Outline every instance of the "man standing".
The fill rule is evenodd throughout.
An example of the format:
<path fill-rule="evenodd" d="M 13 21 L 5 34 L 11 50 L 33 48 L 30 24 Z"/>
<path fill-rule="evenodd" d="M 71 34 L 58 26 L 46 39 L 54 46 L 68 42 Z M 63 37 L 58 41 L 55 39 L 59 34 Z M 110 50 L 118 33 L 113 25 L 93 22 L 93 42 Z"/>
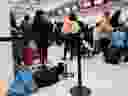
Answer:
<path fill-rule="evenodd" d="M 27 14 L 24 18 L 24 19 L 21 24 L 20 28 L 21 28 L 24 34 L 24 38 L 25 36 L 24 41 L 24 45 L 28 46 L 29 41 L 33 39 L 32 36 L 33 38 L 32 29 L 32 22 L 30 20 L 29 14 L 28 16 Z M 30 36 L 30 34 L 31 34 L 31 35 Z"/>
<path fill-rule="evenodd" d="M 70 15 L 65 17 L 66 19 L 64 21 L 64 34 L 65 32 L 67 36 L 71 38 L 66 38 L 65 41 L 64 56 L 63 60 L 64 59 L 66 59 L 67 50 L 68 52 L 69 50 L 71 54 L 70 59 L 71 60 L 72 60 L 74 55 L 75 55 L 77 54 L 73 54 L 77 52 L 78 51 L 74 49 L 77 49 L 77 45 L 78 46 L 76 41 L 75 38 L 72 37 L 74 36 L 78 33 L 76 32 L 79 32 L 80 28 L 78 25 L 79 25 L 77 22 L 77 16 L 76 18 L 75 14 L 71 13 Z"/>
<path fill-rule="evenodd" d="M 35 40 L 37 44 L 37 47 L 40 48 L 40 53 L 41 57 L 40 55 L 41 61 L 41 63 L 44 64 L 44 61 L 47 61 L 47 54 L 48 40 L 48 34 L 50 27 L 47 16 L 46 16 L 45 12 L 41 10 L 37 10 L 36 13 L 36 15 L 34 19 L 33 26 L 33 32 L 35 35 L 34 36 L 36 37 Z"/>
<path fill-rule="evenodd" d="M 97 16 L 96 19 L 96 33 L 95 31 L 96 37 L 97 35 L 95 42 L 96 40 L 95 45 L 97 46 L 98 44 L 98 47 L 103 48 L 108 47 L 109 43 L 110 44 L 111 39 L 112 35 L 111 37 L 112 33 L 111 35 L 112 30 L 112 26 L 110 20 L 111 22 L 111 17 L 109 12 L 105 12 L 104 15 L 106 16 Z M 100 43 L 104 42 L 103 43 L 103 44 Z"/>

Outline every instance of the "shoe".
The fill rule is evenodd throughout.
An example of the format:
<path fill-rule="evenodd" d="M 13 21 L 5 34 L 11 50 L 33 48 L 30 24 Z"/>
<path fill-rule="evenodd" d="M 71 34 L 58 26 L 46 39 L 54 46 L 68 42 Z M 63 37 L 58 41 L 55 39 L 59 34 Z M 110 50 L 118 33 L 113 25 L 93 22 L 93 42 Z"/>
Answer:
<path fill-rule="evenodd" d="M 124 61 L 124 62 L 128 62 L 128 56 L 125 56 Z"/>

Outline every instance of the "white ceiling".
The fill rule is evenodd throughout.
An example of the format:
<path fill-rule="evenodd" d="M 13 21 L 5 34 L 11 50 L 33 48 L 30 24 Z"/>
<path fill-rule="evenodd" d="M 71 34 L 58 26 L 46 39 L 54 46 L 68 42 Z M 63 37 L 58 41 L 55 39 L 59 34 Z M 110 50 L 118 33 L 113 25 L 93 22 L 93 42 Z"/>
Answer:
<path fill-rule="evenodd" d="M 46 10 L 48 10 L 56 8 L 64 4 L 64 3 L 73 1 L 75 0 L 41 0 L 41 4 L 40 2 L 41 6 L 40 7 Z"/>

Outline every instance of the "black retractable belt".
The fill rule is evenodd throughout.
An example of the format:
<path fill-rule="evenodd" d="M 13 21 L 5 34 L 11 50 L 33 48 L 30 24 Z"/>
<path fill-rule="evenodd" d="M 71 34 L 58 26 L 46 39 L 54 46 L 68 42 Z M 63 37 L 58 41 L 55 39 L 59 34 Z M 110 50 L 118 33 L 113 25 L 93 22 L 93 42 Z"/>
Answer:
<path fill-rule="evenodd" d="M 5 36 L 7 37 L 3 36 L 1 37 L 0 35 L 0 42 L 1 42 L 4 41 L 2 42 L 6 41 L 10 41 L 19 40 L 23 40 L 24 38 L 23 33 L 20 32 L 20 33 L 13 31 L 11 31 L 10 36 Z"/>

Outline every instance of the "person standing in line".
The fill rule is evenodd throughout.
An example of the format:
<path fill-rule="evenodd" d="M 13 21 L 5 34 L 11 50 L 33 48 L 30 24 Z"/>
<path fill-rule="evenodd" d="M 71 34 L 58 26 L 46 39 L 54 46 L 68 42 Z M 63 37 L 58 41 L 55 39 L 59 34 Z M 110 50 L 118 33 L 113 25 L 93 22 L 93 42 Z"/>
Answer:
<path fill-rule="evenodd" d="M 48 50 L 48 33 L 49 33 L 51 29 L 50 30 L 51 24 L 51 22 L 47 19 L 49 18 L 47 14 L 45 14 L 45 11 L 42 15 L 41 22 L 41 24 L 43 27 L 42 31 L 40 36 L 42 36 L 41 41 L 41 47 L 40 45 L 41 49 L 40 52 L 41 50 L 40 54 L 41 52 L 41 64 L 47 64 Z M 45 33 L 44 31 L 45 29 Z"/>
<path fill-rule="evenodd" d="M 73 44 L 72 40 L 73 42 L 72 38 L 65 38 L 64 41 L 65 48 L 64 49 L 64 57 L 61 59 L 65 60 L 66 58 L 67 52 L 70 52 L 71 57 L 70 55 L 70 60 L 72 60 L 72 55 L 73 57 L 72 52 Z M 64 19 L 64 32 L 67 37 L 72 37 L 72 23 L 70 19 L 70 16 L 65 16 Z"/>
<path fill-rule="evenodd" d="M 16 19 L 14 15 L 14 13 L 11 9 L 10 12 L 10 27 L 15 28 L 17 28 L 16 23 Z"/>
<path fill-rule="evenodd" d="M 80 51 L 79 46 L 80 48 L 80 35 L 83 29 L 81 28 L 83 27 L 81 22 L 79 21 L 77 16 L 73 13 L 71 13 L 70 16 L 69 20 L 70 19 L 72 23 L 72 36 L 74 37 L 71 42 L 71 47 L 72 45 L 71 52 L 71 61 L 75 55 L 75 58 L 77 56 L 81 53 L 78 52 Z M 80 25 L 81 25 L 81 26 L 80 27 Z"/>
<path fill-rule="evenodd" d="M 42 13 L 42 11 L 37 10 L 35 14 L 32 26 L 32 30 L 34 35 L 34 39 L 38 48 L 40 48 L 40 36 L 41 30 L 43 27 L 41 25 L 41 21 L 40 23 L 41 16 L 40 16 Z M 41 29 L 41 27 L 42 27 L 42 28 Z"/>
<path fill-rule="evenodd" d="M 11 34 L 11 36 L 14 37 L 16 36 L 17 29 L 18 29 L 16 24 L 16 20 L 13 10 L 10 10 L 10 24 L 11 30 L 10 28 Z M 18 44 L 17 46 L 17 42 L 18 41 L 14 40 L 12 42 L 12 48 L 13 56 L 14 64 L 20 63 L 21 61 L 19 54 L 18 47 L 17 49 Z M 15 74 L 14 73 L 14 75 L 15 75 Z"/>
<path fill-rule="evenodd" d="M 32 31 L 32 22 L 30 21 L 30 17 L 31 16 L 27 15 L 23 17 L 25 18 L 24 19 L 21 24 L 20 27 L 22 30 L 24 34 L 24 45 L 27 46 L 29 45 L 27 44 L 31 41 L 30 40 L 34 39 L 31 37 L 33 36 Z M 31 35 L 30 36 L 30 34 L 31 34 Z"/>
<path fill-rule="evenodd" d="M 36 15 L 34 19 L 33 26 L 33 31 L 35 35 L 36 39 L 35 37 L 36 44 L 37 42 L 37 47 L 40 48 L 40 55 L 41 63 L 44 64 L 44 61 L 47 61 L 47 55 L 48 41 L 48 33 L 50 30 L 50 25 L 48 21 L 48 18 L 44 11 L 40 10 L 37 10 L 36 13 Z"/>
<path fill-rule="evenodd" d="M 111 22 L 111 17 L 109 12 L 105 12 L 104 15 L 105 16 L 97 16 L 96 21 L 96 33 L 98 37 L 97 39 L 99 40 L 96 41 L 96 45 L 99 45 L 100 44 L 99 48 L 100 46 L 100 50 L 101 49 L 105 47 L 108 47 L 109 42 L 111 41 L 111 36 L 112 38 L 111 34 L 112 30 L 112 26 L 110 20 Z M 104 40 L 104 44 L 105 45 L 101 44 L 102 43 L 101 39 Z"/>
<path fill-rule="evenodd" d="M 80 39 L 75 37 L 79 37 L 80 33 L 79 30 L 80 32 L 80 27 L 77 19 L 78 19 L 74 13 L 72 13 L 65 19 L 65 23 L 64 21 L 66 32 L 64 32 L 68 34 L 65 34 L 69 36 L 67 37 L 72 37 L 65 40 L 64 58 L 65 60 L 67 51 L 70 51 L 71 57 L 70 55 L 70 60 L 74 59 L 73 58 L 73 56 L 77 56 L 78 52 L 77 50 L 79 45 L 78 46 L 77 40 L 74 39 Z"/>

